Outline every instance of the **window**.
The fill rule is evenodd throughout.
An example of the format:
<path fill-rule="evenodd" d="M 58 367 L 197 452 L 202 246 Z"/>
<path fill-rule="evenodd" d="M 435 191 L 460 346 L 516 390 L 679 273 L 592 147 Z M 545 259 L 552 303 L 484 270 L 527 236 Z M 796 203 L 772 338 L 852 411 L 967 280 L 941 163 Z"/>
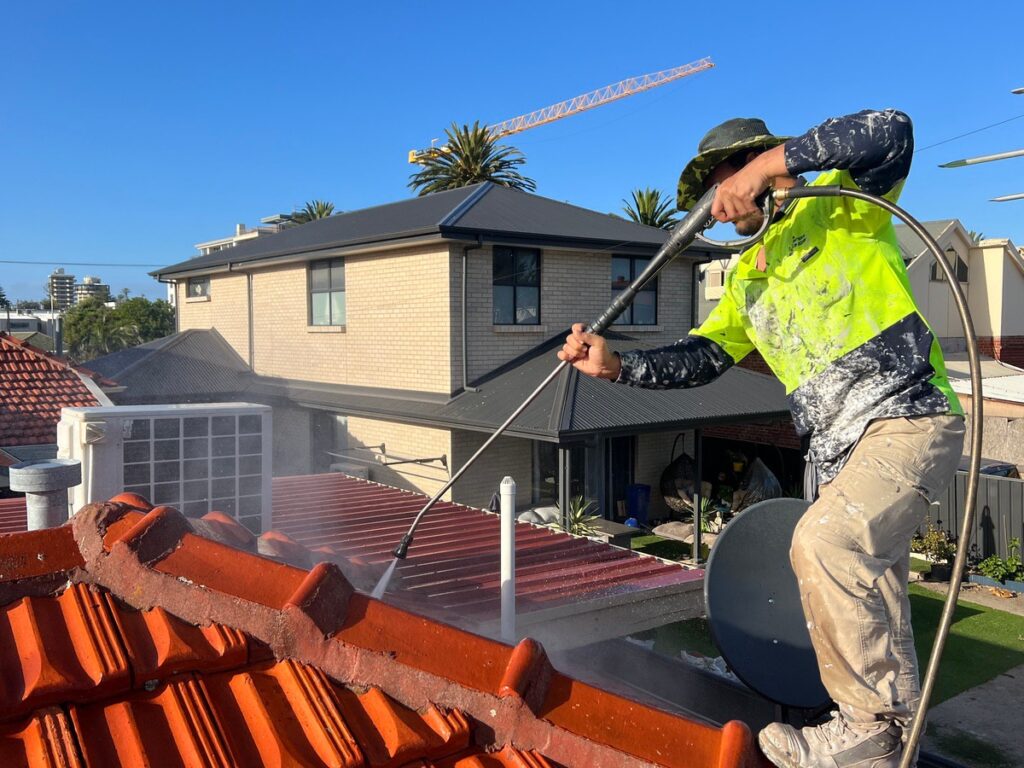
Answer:
<path fill-rule="evenodd" d="M 193 298 L 210 297 L 210 277 L 194 277 L 187 280 L 187 298 Z"/>
<path fill-rule="evenodd" d="M 724 285 L 724 272 L 718 269 L 709 269 L 706 273 L 706 288 L 722 288 Z"/>
<path fill-rule="evenodd" d="M 313 262 L 309 265 L 309 324 L 315 326 L 344 326 L 346 305 L 344 263 L 343 258 Z"/>
<path fill-rule="evenodd" d="M 514 248 L 495 246 L 493 257 L 493 325 L 535 325 L 540 323 L 540 251 L 534 249 Z"/>
<path fill-rule="evenodd" d="M 637 294 L 633 302 L 615 322 L 616 324 L 633 325 L 655 325 L 657 321 L 657 277 L 650 280 Z M 650 259 L 642 257 L 613 256 L 611 266 L 611 297 L 615 297 L 633 281 L 649 265 Z"/>
<path fill-rule="evenodd" d="M 954 248 L 948 248 L 945 253 L 949 263 L 953 266 L 958 282 L 964 283 L 968 283 L 968 266 L 965 260 L 957 254 Z M 936 260 L 933 259 L 931 264 L 930 277 L 931 281 L 936 282 L 944 281 L 946 279 L 945 274 L 939 266 Z"/>

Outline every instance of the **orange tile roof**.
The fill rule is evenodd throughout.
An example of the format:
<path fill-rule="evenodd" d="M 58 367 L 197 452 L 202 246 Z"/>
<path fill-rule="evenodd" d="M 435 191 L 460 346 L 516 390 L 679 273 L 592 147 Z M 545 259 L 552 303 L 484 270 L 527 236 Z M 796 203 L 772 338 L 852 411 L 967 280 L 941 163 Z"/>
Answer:
<path fill-rule="evenodd" d="M 0 446 L 25 445 L 56 443 L 56 427 L 62 407 L 96 406 L 101 404 L 77 374 L 88 376 L 104 386 L 113 385 L 110 381 L 0 331 L 0 389 L 3 393 L 0 403 Z"/>
<path fill-rule="evenodd" d="M 133 765 L 175 763 L 219 766 L 285 764 L 411 768 L 556 768 L 560 766 L 683 766 L 727 768 L 759 764 L 748 728 L 735 721 L 718 728 L 660 711 L 570 678 L 553 669 L 539 644 L 527 639 L 512 648 L 355 593 L 334 564 L 320 563 L 308 570 L 269 560 L 197 534 L 181 513 L 125 494 L 106 504 L 89 505 L 61 528 L 0 536 L 0 765 Z"/>

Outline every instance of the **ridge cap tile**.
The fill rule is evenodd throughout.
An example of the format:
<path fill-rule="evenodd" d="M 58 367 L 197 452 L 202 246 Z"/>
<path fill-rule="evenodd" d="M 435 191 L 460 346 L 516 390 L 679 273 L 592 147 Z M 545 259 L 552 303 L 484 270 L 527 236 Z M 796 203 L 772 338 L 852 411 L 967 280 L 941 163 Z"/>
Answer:
<path fill-rule="evenodd" d="M 40 651 L 36 669 L 21 665 L 24 678 L 36 677 L 21 688 L 0 682 L 0 696 L 18 701 L 17 717 L 54 701 L 66 703 L 87 764 L 137 764 L 176 751 L 182 759 L 213 765 L 238 765 L 238 750 L 255 749 L 271 761 L 292 760 L 399 768 L 408 764 L 483 765 L 484 755 L 457 757 L 469 748 L 471 730 L 486 741 L 504 766 L 580 765 L 737 767 L 754 755 L 749 729 L 737 722 L 721 729 L 666 713 L 554 672 L 541 645 L 530 639 L 512 647 L 381 602 L 354 591 L 335 564 L 320 564 L 308 572 L 196 535 L 176 509 L 150 510 L 144 515 L 123 503 L 85 506 L 69 525 L 84 565 L 72 574 L 73 584 L 57 597 L 25 597 L 0 609 L 0 651 L 34 644 Z M 357 722 L 362 722 L 369 741 L 361 742 Z M 259 660 L 270 651 L 280 659 Z"/>

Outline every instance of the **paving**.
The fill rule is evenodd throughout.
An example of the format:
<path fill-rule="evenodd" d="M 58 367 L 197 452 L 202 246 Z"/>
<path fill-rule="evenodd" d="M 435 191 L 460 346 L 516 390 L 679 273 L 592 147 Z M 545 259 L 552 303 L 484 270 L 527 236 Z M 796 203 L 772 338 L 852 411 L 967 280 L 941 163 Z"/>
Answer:
<path fill-rule="evenodd" d="M 1024 765 L 1024 728 L 1021 728 L 1021 700 L 1024 693 L 1024 665 L 1020 665 L 979 686 L 973 688 L 945 701 L 930 710 L 923 749 L 934 752 L 971 768 L 1018 768 Z"/>

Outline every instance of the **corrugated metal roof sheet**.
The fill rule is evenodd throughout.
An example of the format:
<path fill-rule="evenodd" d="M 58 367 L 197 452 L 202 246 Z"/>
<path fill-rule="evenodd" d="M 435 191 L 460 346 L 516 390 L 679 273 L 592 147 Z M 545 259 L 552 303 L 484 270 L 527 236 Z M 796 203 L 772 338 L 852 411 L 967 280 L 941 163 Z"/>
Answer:
<path fill-rule="evenodd" d="M 711 384 L 693 389 L 647 390 L 619 385 L 579 374 L 575 369 L 567 369 L 541 393 L 507 430 L 507 435 L 553 440 L 600 432 L 613 433 L 682 429 L 706 424 L 784 418 L 790 414 L 782 385 L 774 378 L 735 366 Z M 285 397 L 298 402 L 337 408 L 354 415 L 375 416 L 453 428 L 490 431 L 500 425 L 559 363 L 554 354 L 565 335 L 563 331 L 474 383 L 477 391 L 467 391 L 446 402 L 439 396 L 380 397 L 371 389 L 292 381 L 257 378 L 252 392 Z M 613 332 L 607 336 L 620 349 L 652 347 Z"/>
<path fill-rule="evenodd" d="M 481 185 L 472 186 L 339 214 L 286 229 L 278 233 L 254 238 L 227 249 L 189 259 L 153 272 L 160 275 L 225 266 L 230 262 L 240 264 L 277 256 L 389 239 L 438 231 L 438 224 Z"/>
<path fill-rule="evenodd" d="M 578 247 L 635 248 L 652 252 L 668 238 L 666 231 L 529 193 L 483 182 L 479 184 L 332 216 L 239 243 L 234 247 L 197 257 L 154 271 L 154 276 L 200 271 L 296 254 L 431 235 L 458 237 L 485 235 L 492 240 L 511 239 L 550 244 L 572 244 Z M 701 245 L 699 251 L 717 253 L 720 249 Z"/>
<path fill-rule="evenodd" d="M 398 567 L 391 599 L 463 623 L 496 619 L 500 604 L 499 564 L 500 516 L 452 502 L 440 502 L 423 519 L 408 557 Z M 428 497 L 336 473 L 275 478 L 273 486 L 273 526 L 308 548 L 327 546 L 356 566 L 380 566 L 391 561 L 394 548 Z M 524 617 L 536 611 L 573 604 L 579 610 L 585 603 L 619 595 L 640 599 L 647 590 L 675 587 L 688 592 L 702 582 L 703 572 L 531 524 L 516 523 L 517 613 Z"/>
<path fill-rule="evenodd" d="M 126 390 L 115 396 L 119 404 L 165 401 L 171 395 L 176 401 L 243 393 L 249 386 L 249 367 L 215 329 L 193 329 L 184 331 L 141 345 L 123 350 L 91 361 L 89 366 L 103 374 L 116 379 Z"/>
<path fill-rule="evenodd" d="M 493 185 L 464 213 L 449 225 L 451 229 L 472 232 L 504 233 L 510 235 L 584 241 L 603 241 L 628 245 L 660 246 L 669 236 L 665 230 L 637 224 L 627 219 L 599 212 L 514 189 Z"/>

